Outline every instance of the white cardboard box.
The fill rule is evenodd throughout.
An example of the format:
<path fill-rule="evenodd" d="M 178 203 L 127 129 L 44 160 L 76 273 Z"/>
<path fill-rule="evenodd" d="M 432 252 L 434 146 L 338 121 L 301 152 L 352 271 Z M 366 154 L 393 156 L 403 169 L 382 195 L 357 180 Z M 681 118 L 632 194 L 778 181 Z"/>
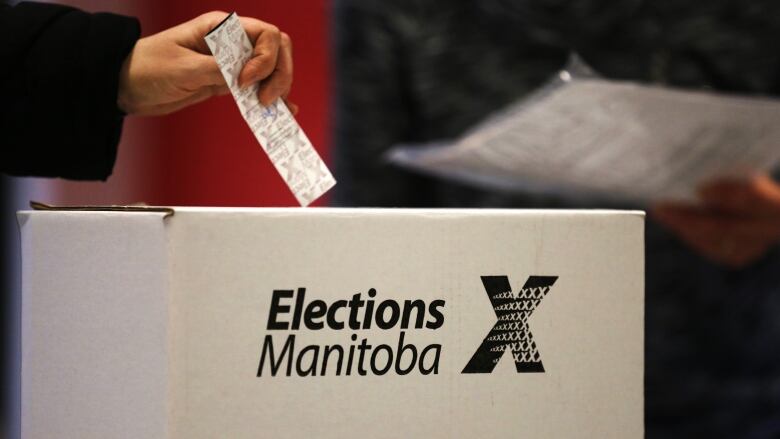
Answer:
<path fill-rule="evenodd" d="M 163 213 L 85 212 L 20 212 L 23 257 L 22 438 L 101 439 L 312 437 L 436 437 L 631 438 L 643 436 L 643 355 L 644 295 L 643 214 L 639 212 L 590 211 L 176 208 L 175 215 L 165 218 Z"/>

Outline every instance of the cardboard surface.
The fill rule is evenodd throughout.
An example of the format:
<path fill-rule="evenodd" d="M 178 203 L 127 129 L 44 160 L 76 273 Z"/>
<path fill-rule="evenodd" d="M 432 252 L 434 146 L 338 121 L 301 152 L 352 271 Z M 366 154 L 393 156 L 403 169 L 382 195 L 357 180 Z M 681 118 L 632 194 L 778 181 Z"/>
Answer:
<path fill-rule="evenodd" d="M 623 438 L 643 436 L 643 214 L 635 212 L 576 211 L 348 209 L 246 209 L 180 208 L 165 221 L 161 214 L 101 212 L 20 212 L 23 247 L 23 438 L 110 438 L 405 437 L 582 437 Z"/>

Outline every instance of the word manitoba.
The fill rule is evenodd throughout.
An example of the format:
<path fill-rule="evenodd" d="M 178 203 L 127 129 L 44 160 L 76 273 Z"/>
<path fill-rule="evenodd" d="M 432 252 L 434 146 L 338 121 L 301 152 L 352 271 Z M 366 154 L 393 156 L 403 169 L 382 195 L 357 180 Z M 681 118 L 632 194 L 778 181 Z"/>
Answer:
<path fill-rule="evenodd" d="M 311 331 L 307 335 L 315 334 L 319 331 L 343 331 L 347 342 L 322 345 L 318 344 L 296 345 L 296 333 L 288 333 L 281 344 L 275 334 L 267 334 L 264 338 L 257 372 L 257 376 L 284 374 L 285 376 L 366 375 L 384 375 L 391 372 L 400 375 L 406 375 L 416 370 L 422 375 L 437 374 L 441 352 L 441 344 L 417 345 L 409 340 L 413 331 L 427 331 L 439 329 L 444 323 L 443 309 L 446 301 L 439 299 L 427 303 L 421 299 L 405 300 L 401 303 L 392 299 L 376 300 L 377 292 L 374 288 L 368 289 L 366 299 L 358 292 L 349 299 L 339 300 L 329 303 L 318 299 L 306 301 L 306 287 L 295 290 L 273 290 L 267 325 L 268 331 Z M 370 344 L 368 336 L 360 338 L 356 331 L 368 331 L 368 335 L 394 330 L 398 332 L 397 344 Z"/>

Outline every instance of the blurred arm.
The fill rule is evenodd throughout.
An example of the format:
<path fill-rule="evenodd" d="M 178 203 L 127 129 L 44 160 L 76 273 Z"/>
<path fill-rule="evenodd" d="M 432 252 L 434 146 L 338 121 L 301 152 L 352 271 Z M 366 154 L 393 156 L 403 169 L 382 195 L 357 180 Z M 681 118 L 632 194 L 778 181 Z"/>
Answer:
<path fill-rule="evenodd" d="M 205 100 L 213 96 L 227 94 L 229 90 L 221 72 L 204 39 L 205 35 L 223 21 L 228 13 L 213 10 L 191 20 L 139 40 L 125 61 L 121 70 L 117 100 L 120 109 L 129 114 L 140 115 L 156 115 L 167 114 Z M 289 36 L 273 25 L 250 17 L 238 17 L 254 46 L 253 55 L 245 65 L 239 76 L 239 86 L 246 86 L 259 82 L 258 96 L 263 105 L 268 105 L 280 97 L 286 100 L 291 88 L 293 72 L 292 43 Z M 288 102 L 291 110 L 296 111 L 295 105 Z"/>

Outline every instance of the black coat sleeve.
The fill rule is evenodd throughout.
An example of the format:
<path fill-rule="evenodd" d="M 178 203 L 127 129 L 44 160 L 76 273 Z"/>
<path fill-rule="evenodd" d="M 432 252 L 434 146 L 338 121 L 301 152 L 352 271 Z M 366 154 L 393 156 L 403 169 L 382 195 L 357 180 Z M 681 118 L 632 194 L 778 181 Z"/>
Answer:
<path fill-rule="evenodd" d="M 74 179 L 106 179 L 112 172 L 124 117 L 116 104 L 119 74 L 123 62 L 140 36 L 140 26 L 137 19 L 104 13 L 90 14 L 62 5 L 31 3 L 21 3 L 12 7 L 0 2 L 0 171 L 13 175 L 59 177 Z"/>

